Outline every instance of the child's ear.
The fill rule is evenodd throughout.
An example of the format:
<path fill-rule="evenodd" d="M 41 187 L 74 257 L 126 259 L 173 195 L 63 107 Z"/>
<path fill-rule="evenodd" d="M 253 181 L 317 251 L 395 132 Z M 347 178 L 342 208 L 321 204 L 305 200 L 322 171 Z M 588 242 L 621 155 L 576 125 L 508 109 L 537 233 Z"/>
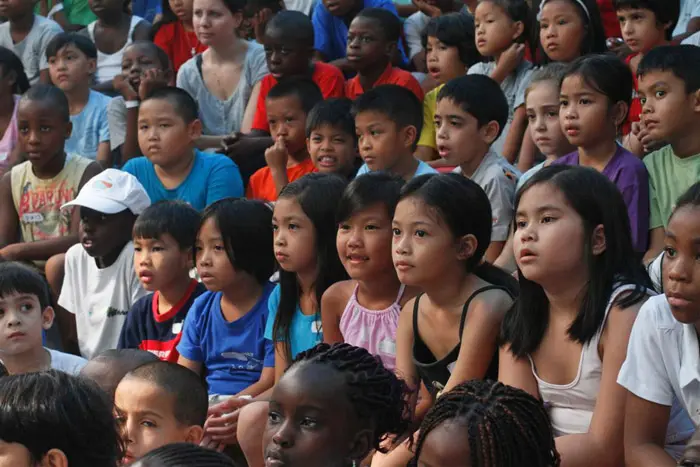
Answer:
<path fill-rule="evenodd" d="M 64 452 L 58 449 L 53 448 L 49 450 L 44 456 L 39 464 L 42 467 L 67 467 L 69 466 L 67 458 Z"/>
<path fill-rule="evenodd" d="M 611 110 L 612 117 L 616 127 L 620 126 L 624 123 L 628 113 L 629 107 L 627 103 L 621 101 L 614 104 Z"/>
<path fill-rule="evenodd" d="M 591 240 L 591 251 L 594 256 L 597 256 L 603 253 L 606 249 L 606 240 L 604 226 L 601 224 L 594 228 Z"/>
<path fill-rule="evenodd" d="M 96 64 L 97 60 L 95 59 L 88 59 L 88 72 L 90 75 L 94 75 L 96 72 Z"/>
<path fill-rule="evenodd" d="M 398 47 L 398 46 L 397 42 L 393 41 L 389 41 L 388 43 L 387 41 L 385 52 L 390 59 L 393 59 L 394 55 L 395 52 Z"/>
<path fill-rule="evenodd" d="M 55 311 L 51 306 L 47 306 L 42 312 L 42 329 L 46 330 L 50 329 L 52 325 L 55 318 Z"/>
<path fill-rule="evenodd" d="M 194 119 L 188 126 L 188 130 L 190 135 L 190 139 L 193 141 L 201 137 L 202 133 L 202 125 L 201 120 L 197 119 Z"/>
<path fill-rule="evenodd" d="M 66 140 L 69 139 L 72 133 L 73 126 L 72 122 L 68 121 L 66 127 L 66 131 L 65 138 Z"/>
<path fill-rule="evenodd" d="M 480 128 L 480 132 L 482 136 L 482 140 L 490 146 L 499 136 L 500 126 L 498 122 L 494 120 L 492 120 Z"/>
<path fill-rule="evenodd" d="M 306 144 L 307 152 L 309 152 L 310 153 L 311 151 L 310 138 L 306 138 Z"/>
<path fill-rule="evenodd" d="M 355 461 L 365 459 L 372 449 L 373 430 L 369 429 L 365 429 L 356 434 L 349 452 L 348 453 L 348 463 L 354 465 Z"/>
<path fill-rule="evenodd" d="M 188 427 L 185 439 L 185 442 L 192 444 L 199 445 L 203 437 L 204 432 L 203 428 L 197 425 L 192 426 Z"/>
<path fill-rule="evenodd" d="M 416 127 L 412 125 L 408 125 L 402 129 L 402 138 L 403 146 L 409 148 L 413 148 L 415 142 L 419 135 Z"/>
<path fill-rule="evenodd" d="M 691 99 L 693 110 L 696 112 L 700 112 L 700 88 L 693 93 L 691 93 Z"/>
<path fill-rule="evenodd" d="M 475 236 L 470 234 L 460 237 L 457 241 L 457 256 L 458 260 L 463 261 L 468 259 L 473 256 L 478 246 L 478 242 Z"/>
<path fill-rule="evenodd" d="M 521 21 L 516 21 L 513 25 L 514 29 L 512 38 L 514 42 L 519 42 L 519 40 L 523 34 L 524 32 L 525 26 L 523 22 Z"/>

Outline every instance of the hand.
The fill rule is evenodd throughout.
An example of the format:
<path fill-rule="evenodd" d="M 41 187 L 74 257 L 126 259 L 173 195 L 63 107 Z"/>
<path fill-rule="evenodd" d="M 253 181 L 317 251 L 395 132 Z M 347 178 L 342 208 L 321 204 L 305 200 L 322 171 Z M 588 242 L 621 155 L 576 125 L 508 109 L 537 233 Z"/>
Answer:
<path fill-rule="evenodd" d="M 0 250 L 0 261 L 13 261 L 17 260 L 18 253 L 20 248 L 20 244 L 10 244 L 1 249 Z"/>
<path fill-rule="evenodd" d="M 225 154 L 231 156 L 237 143 L 238 143 L 244 138 L 244 134 L 240 132 L 236 132 L 228 136 L 223 137 L 221 146 L 220 153 Z"/>
<path fill-rule="evenodd" d="M 645 153 L 651 152 L 659 148 L 663 144 L 655 140 L 650 136 L 648 131 L 645 126 L 642 122 L 633 122 L 631 130 L 633 135 L 634 135 L 642 146 Z"/>
<path fill-rule="evenodd" d="M 138 91 L 139 99 L 144 100 L 156 89 L 169 86 L 168 80 L 165 71 L 158 69 L 148 69 L 142 75 Z"/>
<path fill-rule="evenodd" d="M 264 43 L 264 39 L 265 27 L 267 23 L 273 15 L 271 8 L 263 8 L 254 15 L 251 21 L 253 28 L 255 38 L 258 43 Z"/>
<path fill-rule="evenodd" d="M 115 90 L 121 94 L 125 101 L 133 101 L 139 99 L 139 95 L 137 91 L 133 87 L 129 81 L 125 76 L 121 75 L 116 75 L 113 80 L 113 86 Z"/>
<path fill-rule="evenodd" d="M 288 153 L 286 145 L 286 140 L 282 137 L 278 137 L 274 145 L 265 150 L 265 159 L 268 166 L 271 170 L 275 170 L 285 171 L 287 165 Z"/>
<path fill-rule="evenodd" d="M 236 444 L 237 440 L 236 435 L 238 418 L 242 407 L 252 402 L 252 399 L 234 397 L 208 408 L 208 417 L 204 426 L 204 434 L 203 443 L 206 441 L 210 446 L 220 444 L 217 448 L 223 449 L 223 445 L 227 445 Z"/>
<path fill-rule="evenodd" d="M 525 49 L 525 45 L 520 43 L 513 43 L 509 48 L 504 51 L 501 55 L 497 66 L 503 71 L 503 75 L 507 76 L 514 72 L 515 70 L 522 61 L 524 57 Z"/>
<path fill-rule="evenodd" d="M 423 13 L 429 17 L 434 18 L 442 15 L 442 11 L 437 6 L 431 5 L 424 0 L 412 0 L 414 5 Z"/>

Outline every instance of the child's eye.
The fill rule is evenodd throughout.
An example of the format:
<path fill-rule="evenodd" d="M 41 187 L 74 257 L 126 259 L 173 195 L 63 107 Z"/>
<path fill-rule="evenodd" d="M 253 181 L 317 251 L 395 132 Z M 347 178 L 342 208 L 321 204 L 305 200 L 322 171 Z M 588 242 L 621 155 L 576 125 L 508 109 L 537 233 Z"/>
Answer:
<path fill-rule="evenodd" d="M 22 134 L 25 134 L 29 132 L 29 129 L 27 128 L 21 127 L 17 130 Z"/>
<path fill-rule="evenodd" d="M 556 23 L 559 25 L 563 25 L 567 24 L 567 21 L 563 19 L 561 19 Z"/>
<path fill-rule="evenodd" d="M 344 144 L 346 140 L 340 137 L 337 137 L 332 140 L 332 142 L 335 144 Z"/>
<path fill-rule="evenodd" d="M 153 252 L 160 252 L 164 250 L 164 248 L 160 246 L 154 246 L 152 249 Z"/>
<path fill-rule="evenodd" d="M 655 96 L 657 99 L 661 99 L 662 98 L 666 95 L 666 91 L 660 90 L 655 92 Z"/>
<path fill-rule="evenodd" d="M 273 231 L 277 231 L 279 230 L 279 226 L 276 224 L 272 224 L 272 229 Z"/>
<path fill-rule="evenodd" d="M 541 219 L 541 223 L 545 224 L 552 223 L 555 219 L 555 218 L 550 216 L 546 216 Z"/>
<path fill-rule="evenodd" d="M 536 119 L 536 115 L 532 114 L 527 114 L 527 119 L 532 122 L 533 121 Z"/>
<path fill-rule="evenodd" d="M 302 421 L 301 425 L 304 427 L 309 428 L 315 428 L 318 424 L 316 420 L 308 418 L 304 418 Z"/>
<path fill-rule="evenodd" d="M 343 224 L 339 224 L 338 229 L 341 230 L 345 231 L 350 230 L 350 228 L 349 224 L 347 224 L 341 223 Z"/>
<path fill-rule="evenodd" d="M 288 225 L 288 229 L 291 230 L 296 230 L 300 227 L 298 225 L 293 223 L 289 223 Z"/>
<path fill-rule="evenodd" d="M 371 136 L 377 136 L 381 134 L 378 130 L 371 130 L 370 133 Z"/>
<path fill-rule="evenodd" d="M 365 230 L 372 231 L 377 230 L 380 228 L 376 225 L 370 224 L 365 226 Z"/>
<path fill-rule="evenodd" d="M 677 251 L 673 248 L 668 246 L 664 248 L 664 250 L 665 256 L 669 258 L 673 258 L 677 255 Z"/>
<path fill-rule="evenodd" d="M 274 412 L 269 412 L 268 415 L 268 419 L 269 423 L 274 424 L 280 423 L 282 418 L 278 413 Z"/>
<path fill-rule="evenodd" d="M 521 220 L 522 221 L 516 221 L 515 226 L 516 226 L 516 230 L 525 228 L 527 224 L 526 222 Z"/>
<path fill-rule="evenodd" d="M 555 111 L 548 111 L 546 115 L 551 118 L 557 118 L 559 117 L 559 113 Z"/>
<path fill-rule="evenodd" d="M 139 130 L 140 131 L 144 131 L 148 129 L 149 127 L 148 125 L 142 124 L 141 125 L 140 124 L 138 128 Z"/>
<path fill-rule="evenodd" d="M 400 236 L 401 234 L 401 230 L 397 228 L 393 228 L 392 231 L 393 235 L 396 236 Z"/>
<path fill-rule="evenodd" d="M 51 131 L 51 127 L 47 126 L 41 126 L 40 129 L 41 132 L 47 132 Z"/>
<path fill-rule="evenodd" d="M 294 121 L 295 120 L 291 117 L 287 117 L 285 120 L 286 123 L 290 123 Z"/>
<path fill-rule="evenodd" d="M 224 251 L 225 249 L 224 245 L 218 245 L 218 244 L 214 246 L 214 250 L 217 251 Z"/>
<path fill-rule="evenodd" d="M 583 98 L 579 100 L 579 103 L 582 105 L 588 105 L 592 103 L 591 99 Z"/>
<path fill-rule="evenodd" d="M 415 236 L 419 237 L 420 238 L 424 238 L 426 235 L 427 237 L 427 232 L 425 232 L 425 231 L 420 229 L 415 231 Z"/>
<path fill-rule="evenodd" d="M 166 129 L 171 127 L 172 126 L 171 124 L 163 123 L 158 126 L 161 128 Z"/>
<path fill-rule="evenodd" d="M 373 41 L 372 37 L 368 36 L 364 36 L 360 38 L 363 43 L 369 43 Z"/>
<path fill-rule="evenodd" d="M 33 310 L 33 308 L 32 304 L 27 303 L 25 304 L 21 304 L 20 307 L 20 311 L 24 312 L 28 312 Z"/>
<path fill-rule="evenodd" d="M 155 428 L 156 426 L 156 424 L 148 420 L 145 420 L 141 422 L 141 425 L 148 428 Z"/>
<path fill-rule="evenodd" d="M 569 103 L 568 100 L 563 99 L 561 100 L 560 101 L 560 106 L 563 107 L 567 107 Z"/>

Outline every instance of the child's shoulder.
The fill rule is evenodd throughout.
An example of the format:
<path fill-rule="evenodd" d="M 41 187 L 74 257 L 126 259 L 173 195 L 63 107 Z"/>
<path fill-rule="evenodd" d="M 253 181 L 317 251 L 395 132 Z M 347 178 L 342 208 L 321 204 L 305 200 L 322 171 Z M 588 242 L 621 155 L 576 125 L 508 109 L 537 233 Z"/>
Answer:
<path fill-rule="evenodd" d="M 353 280 L 344 280 L 335 283 L 326 289 L 323 295 L 322 302 L 322 311 L 324 304 L 332 305 L 334 309 L 343 310 L 339 307 L 344 307 L 351 298 L 357 286 L 357 281 Z"/>
<path fill-rule="evenodd" d="M 45 349 L 49 352 L 51 359 L 51 368 L 57 370 L 73 375 L 78 375 L 82 368 L 87 364 L 87 360 L 81 357 L 52 349 Z"/>
<path fill-rule="evenodd" d="M 35 30 L 38 32 L 63 32 L 62 27 L 58 23 L 51 19 L 38 15 L 34 15 L 35 19 L 31 30 Z M 5 24 L 9 25 L 9 21 Z"/>
<path fill-rule="evenodd" d="M 102 107 L 106 109 L 109 104 L 112 100 L 112 98 L 98 91 L 90 90 L 90 94 L 89 99 L 93 105 L 102 108 Z"/>
<path fill-rule="evenodd" d="M 671 333 L 682 332 L 684 324 L 676 320 L 673 315 L 666 296 L 662 294 L 651 297 L 644 303 L 639 311 L 635 321 L 638 327 L 642 327 L 650 331 L 660 331 L 666 334 Z"/>

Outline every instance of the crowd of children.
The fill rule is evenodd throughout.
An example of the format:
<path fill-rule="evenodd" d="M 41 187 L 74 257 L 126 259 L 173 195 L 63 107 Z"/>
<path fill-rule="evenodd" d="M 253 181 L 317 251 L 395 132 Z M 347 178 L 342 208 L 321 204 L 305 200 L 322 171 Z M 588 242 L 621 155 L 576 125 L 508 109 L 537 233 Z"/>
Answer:
<path fill-rule="evenodd" d="M 668 467 L 698 463 L 700 407 L 700 0 L 415 0 L 410 4 L 383 0 L 95 0 L 3 0 L 0 9 L 0 466 L 66 466 L 516 467 L 634 466 Z"/>

